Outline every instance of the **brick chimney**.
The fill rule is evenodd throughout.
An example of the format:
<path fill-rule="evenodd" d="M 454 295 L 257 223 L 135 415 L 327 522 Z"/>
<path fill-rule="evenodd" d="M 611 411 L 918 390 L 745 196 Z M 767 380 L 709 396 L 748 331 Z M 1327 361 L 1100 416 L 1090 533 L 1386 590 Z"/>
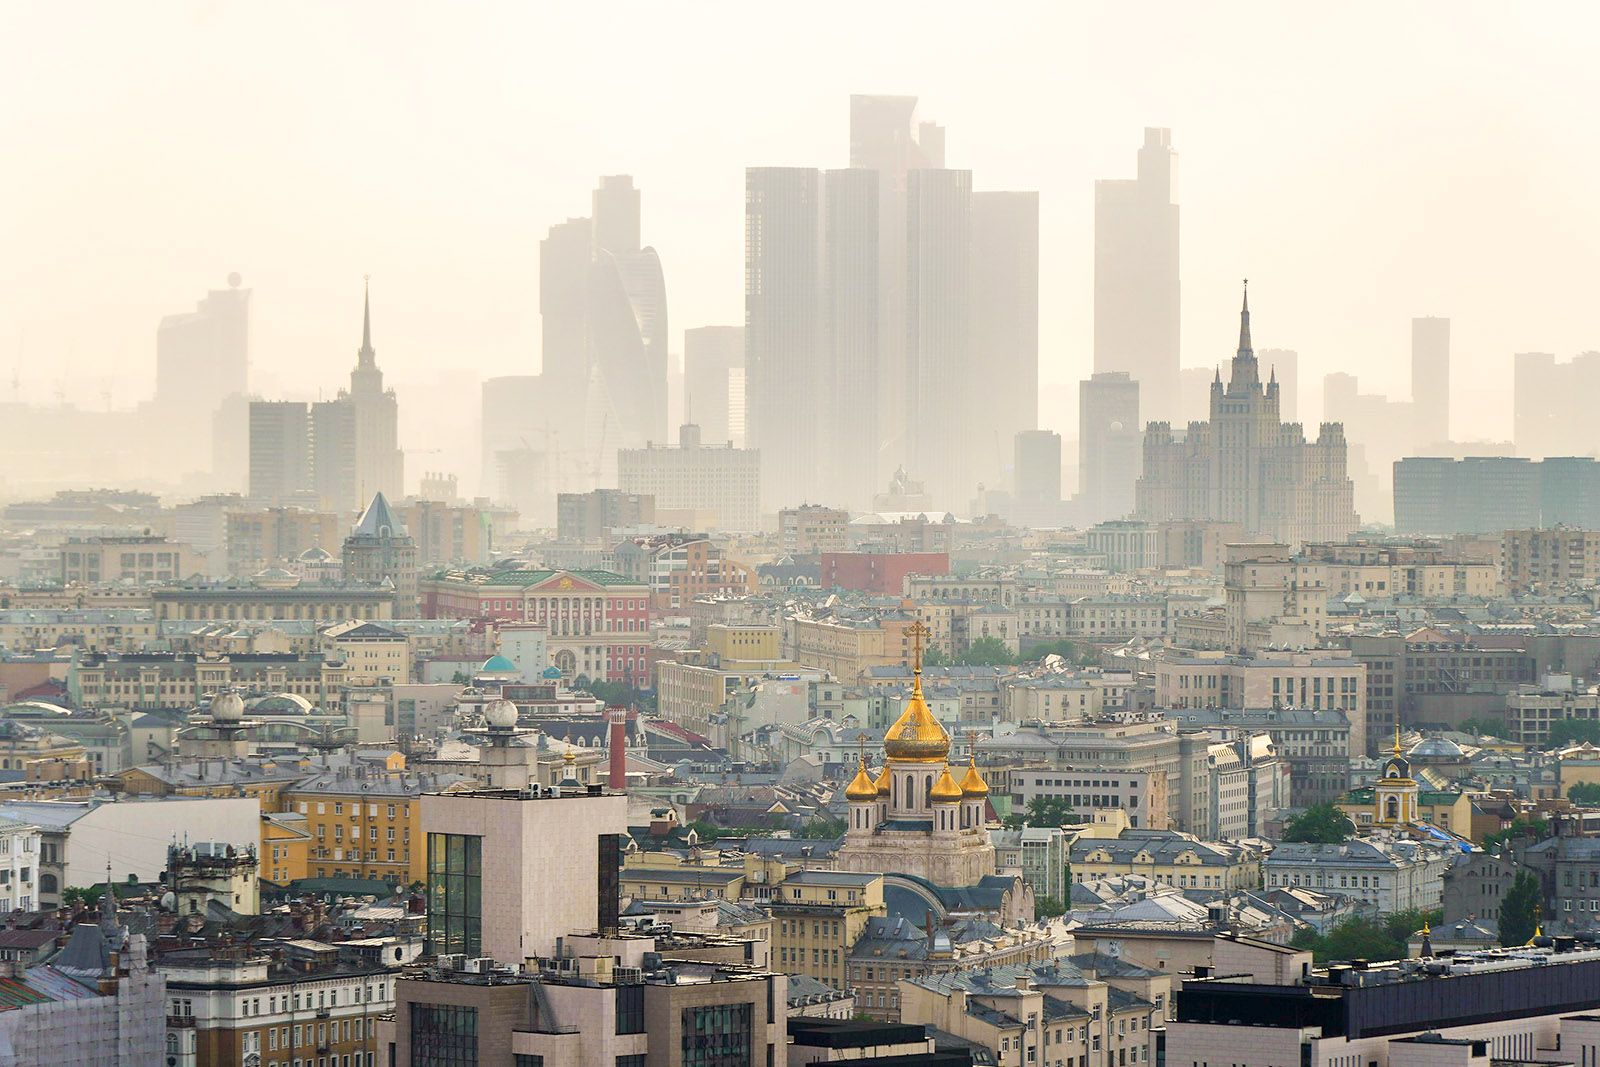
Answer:
<path fill-rule="evenodd" d="M 624 791 L 626 786 L 626 731 L 627 709 L 620 707 L 608 708 L 609 724 L 609 787 L 614 791 Z"/>

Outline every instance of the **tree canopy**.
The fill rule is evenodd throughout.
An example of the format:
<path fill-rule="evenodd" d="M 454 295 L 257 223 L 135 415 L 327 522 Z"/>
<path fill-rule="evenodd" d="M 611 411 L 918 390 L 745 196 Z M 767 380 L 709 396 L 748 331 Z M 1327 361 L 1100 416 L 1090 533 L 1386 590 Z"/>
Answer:
<path fill-rule="evenodd" d="M 1539 879 L 1531 872 L 1525 869 L 1519 871 L 1502 901 L 1499 913 L 1499 926 L 1500 942 L 1502 946 L 1516 946 L 1526 944 L 1535 934 L 1542 894 Z"/>
<path fill-rule="evenodd" d="M 1049 919 L 1064 915 L 1067 909 L 1063 902 L 1054 897 L 1045 896 L 1036 898 L 1035 903 L 1036 919 Z"/>
<path fill-rule="evenodd" d="M 1352 959 L 1387 960 L 1407 957 L 1408 939 L 1426 924 L 1438 923 L 1443 912 L 1409 909 L 1377 919 L 1364 916 L 1352 916 L 1340 921 L 1325 936 L 1306 929 L 1296 934 L 1291 943 L 1296 948 L 1312 950 L 1316 962 L 1347 961 Z"/>
<path fill-rule="evenodd" d="M 1595 745 L 1600 745 L 1600 721 L 1581 719 L 1564 719 L 1551 724 L 1549 738 L 1549 747 L 1554 748 L 1570 744 L 1588 742 Z"/>
<path fill-rule="evenodd" d="M 1531 837 L 1536 840 L 1542 840 L 1549 836 L 1549 826 L 1547 820 L 1540 818 L 1527 819 L 1518 817 L 1506 829 L 1486 834 L 1481 842 L 1481 847 L 1486 851 L 1494 851 L 1501 845 L 1517 837 Z"/>
<path fill-rule="evenodd" d="M 1310 806 L 1289 822 L 1285 829 L 1283 840 L 1287 842 L 1326 843 L 1338 843 L 1348 840 L 1355 831 L 1354 825 L 1344 813 L 1332 804 L 1324 803 Z"/>
<path fill-rule="evenodd" d="M 1579 783 L 1572 786 L 1568 791 L 1567 795 L 1569 800 L 1578 805 L 1593 806 L 1600 805 L 1600 783 Z"/>

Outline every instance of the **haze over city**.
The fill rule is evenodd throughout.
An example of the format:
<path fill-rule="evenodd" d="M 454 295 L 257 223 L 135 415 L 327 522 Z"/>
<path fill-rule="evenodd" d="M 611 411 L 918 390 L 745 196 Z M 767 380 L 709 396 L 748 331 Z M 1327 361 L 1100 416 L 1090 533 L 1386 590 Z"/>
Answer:
<path fill-rule="evenodd" d="M 1225 15 L 1186 6 L 815 5 L 782 16 L 736 4 L 625 8 L 620 17 L 593 8 L 358 4 L 298 9 L 198 4 L 12 7 L 6 14 L 0 129 L 16 162 L 0 180 L 8 201 L 0 310 L 0 368 L 13 367 L 24 400 L 126 408 L 151 393 L 155 323 L 237 270 L 253 290 L 251 388 L 266 396 L 329 393 L 356 345 L 361 276 L 372 274 L 379 350 L 400 394 L 436 396 L 438 407 L 402 406 L 402 445 L 442 451 L 472 484 L 474 445 L 454 439 L 476 414 L 475 378 L 535 371 L 539 364 L 538 241 L 552 223 L 584 212 L 595 174 L 630 173 L 644 196 L 644 238 L 663 258 L 676 354 L 686 326 L 742 322 L 742 181 L 746 165 L 845 165 L 850 93 L 910 93 L 948 132 L 948 165 L 973 168 L 984 187 L 1040 190 L 1040 425 L 1075 435 L 1074 383 L 1090 369 L 1094 180 L 1129 174 L 1141 126 L 1172 128 L 1182 209 L 1183 365 L 1226 362 L 1239 277 L 1255 280 L 1259 345 L 1299 350 L 1302 411 L 1316 417 L 1321 374 L 1346 369 L 1367 389 L 1404 399 L 1409 318 L 1428 314 L 1452 317 L 1458 438 L 1506 440 L 1510 354 L 1533 349 L 1567 356 L 1596 345 L 1587 281 L 1600 241 L 1600 210 L 1588 186 L 1600 148 L 1578 132 L 1599 78 L 1587 53 L 1590 8 L 1557 5 L 1546 18 L 1508 20 L 1499 5 L 1354 5 L 1329 18 L 1273 4 L 1231 6 Z"/>

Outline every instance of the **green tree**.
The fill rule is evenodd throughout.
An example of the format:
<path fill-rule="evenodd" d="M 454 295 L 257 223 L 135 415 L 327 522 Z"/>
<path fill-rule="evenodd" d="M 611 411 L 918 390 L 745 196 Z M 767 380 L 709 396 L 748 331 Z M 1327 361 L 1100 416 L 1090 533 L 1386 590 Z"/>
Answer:
<path fill-rule="evenodd" d="M 1048 896 L 1036 898 L 1035 905 L 1036 919 L 1049 919 L 1064 915 L 1067 909 L 1063 902 L 1056 898 Z"/>
<path fill-rule="evenodd" d="M 1551 723 L 1548 748 L 1555 748 L 1570 744 L 1587 742 L 1596 745 L 1600 745 L 1600 721 L 1581 719 L 1568 719 Z"/>
<path fill-rule="evenodd" d="M 1589 806 L 1600 806 L 1600 783 L 1579 783 L 1572 786 L 1568 791 L 1568 798 L 1573 804 Z"/>
<path fill-rule="evenodd" d="M 1028 803 L 1023 820 L 1023 825 L 1037 827 L 1062 827 L 1068 823 L 1073 812 L 1071 805 L 1063 797 L 1045 796 L 1036 796 Z"/>
<path fill-rule="evenodd" d="M 848 826 L 843 819 L 819 818 L 809 822 L 798 831 L 798 836 L 807 839 L 821 839 L 830 840 L 844 834 Z"/>
<path fill-rule="evenodd" d="M 1499 931 L 1501 946 L 1516 946 L 1525 944 L 1534 936 L 1537 925 L 1542 893 L 1539 881 L 1531 871 L 1524 869 L 1519 871 L 1502 901 L 1499 913 Z"/>
<path fill-rule="evenodd" d="M 986 636 L 971 642 L 969 647 L 955 656 L 955 662 L 963 665 L 982 666 L 1008 665 L 1017 661 L 1000 639 Z"/>
<path fill-rule="evenodd" d="M 64 904 L 71 904 L 78 903 L 88 907 L 96 907 L 105 891 L 105 885 L 95 885 L 86 887 L 69 887 L 62 892 L 62 900 Z"/>
<path fill-rule="evenodd" d="M 923 663 L 925 667 L 943 667 L 951 665 L 951 658 L 943 650 L 936 646 L 929 646 L 923 654 Z"/>
<path fill-rule="evenodd" d="M 703 819 L 699 819 L 691 823 L 688 828 L 694 831 L 700 841 L 709 842 L 714 841 L 726 831 Z"/>
<path fill-rule="evenodd" d="M 1389 936 L 1402 945 L 1426 925 L 1431 926 L 1441 923 L 1443 919 L 1443 913 L 1441 909 L 1426 910 L 1413 908 L 1389 914 L 1383 918 L 1384 927 Z"/>
<path fill-rule="evenodd" d="M 1285 829 L 1283 840 L 1287 842 L 1324 843 L 1338 843 L 1348 840 L 1354 833 L 1355 827 L 1344 813 L 1332 804 L 1325 803 L 1309 806 L 1290 822 Z"/>
<path fill-rule="evenodd" d="M 1507 829 L 1486 834 L 1481 843 L 1481 847 L 1486 851 L 1496 851 L 1501 845 L 1519 837 L 1531 837 L 1539 841 L 1549 836 L 1549 828 L 1547 820 L 1539 818 L 1530 819 L 1517 817 Z"/>
<path fill-rule="evenodd" d="M 1362 916 L 1351 916 L 1338 922 L 1326 935 L 1318 935 L 1311 931 L 1301 931 L 1290 941 L 1293 947 L 1312 950 L 1316 962 L 1345 961 L 1354 959 L 1385 960 L 1405 957 L 1407 950 L 1404 939 L 1394 936 L 1390 931 L 1387 923 Z"/>

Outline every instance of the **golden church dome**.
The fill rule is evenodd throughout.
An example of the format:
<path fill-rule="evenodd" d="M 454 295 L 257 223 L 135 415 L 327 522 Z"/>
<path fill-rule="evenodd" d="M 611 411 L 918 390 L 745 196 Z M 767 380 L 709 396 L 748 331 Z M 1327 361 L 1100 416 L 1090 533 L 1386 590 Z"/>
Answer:
<path fill-rule="evenodd" d="M 929 798 L 934 802 L 953 802 L 961 800 L 964 792 L 951 775 L 947 767 L 934 784 L 929 793 Z"/>
<path fill-rule="evenodd" d="M 882 767 L 876 782 L 876 787 L 877 795 L 881 797 L 888 797 L 891 792 L 891 774 L 887 763 Z"/>
<path fill-rule="evenodd" d="M 878 793 L 877 786 L 867 771 L 864 757 L 859 766 L 857 774 L 845 790 L 846 799 L 853 802 L 875 800 Z"/>
<path fill-rule="evenodd" d="M 975 757 L 969 757 L 969 766 L 960 784 L 963 794 L 969 797 L 984 797 L 988 795 L 989 788 L 975 766 Z"/>
<path fill-rule="evenodd" d="M 888 759 L 904 762 L 919 762 L 932 763 L 947 760 L 950 747 L 949 738 L 928 707 L 922 693 L 919 673 L 914 683 L 913 692 L 900 716 L 885 734 L 884 747 Z"/>

